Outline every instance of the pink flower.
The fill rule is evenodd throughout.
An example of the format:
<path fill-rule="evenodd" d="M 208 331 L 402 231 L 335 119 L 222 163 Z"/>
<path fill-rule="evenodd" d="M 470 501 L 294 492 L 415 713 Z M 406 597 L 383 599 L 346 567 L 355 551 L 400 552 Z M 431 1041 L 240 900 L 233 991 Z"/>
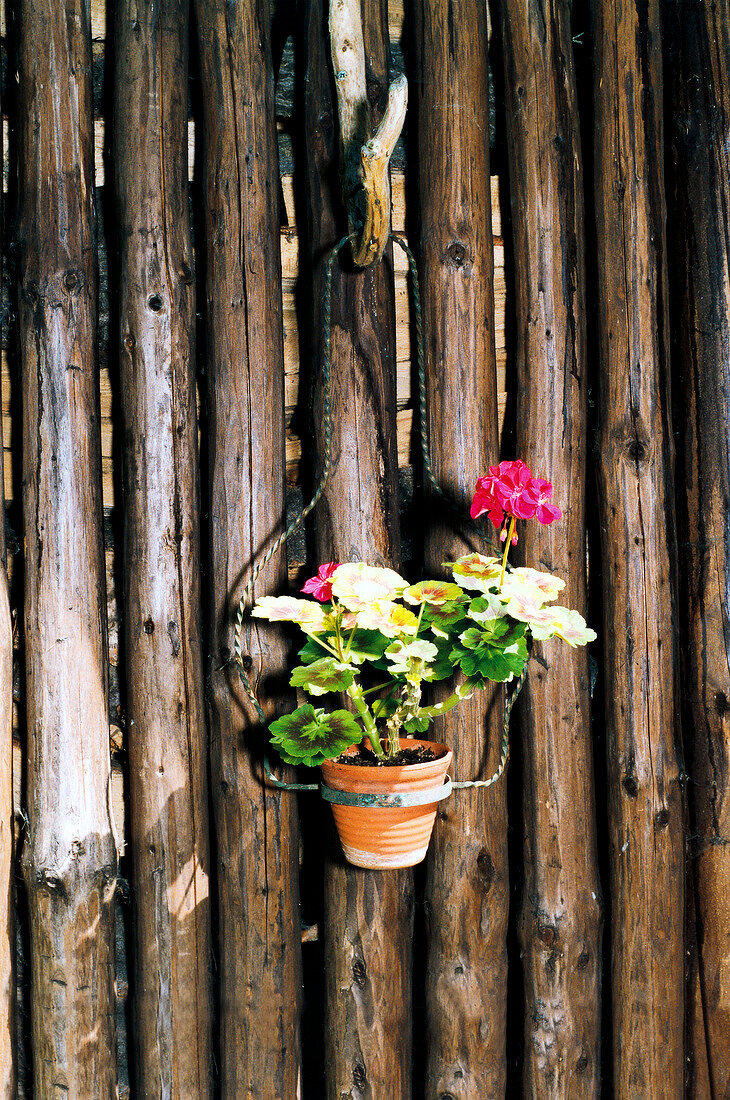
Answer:
<path fill-rule="evenodd" d="M 500 463 L 500 476 L 495 487 L 496 495 L 505 512 L 509 515 L 522 519 L 532 519 L 535 514 L 536 506 L 526 491 L 532 480 L 532 474 L 528 467 L 520 459 L 513 462 Z"/>
<path fill-rule="evenodd" d="M 503 508 L 496 496 L 495 485 L 499 476 L 499 467 L 489 467 L 489 474 L 483 476 L 478 479 L 470 512 L 472 519 L 486 512 L 490 520 L 496 528 L 501 525 L 503 517 Z"/>
<path fill-rule="evenodd" d="M 562 510 L 549 502 L 553 492 L 553 487 L 550 482 L 542 478 L 531 477 L 524 494 L 534 506 L 535 510 L 533 514 L 541 524 L 548 525 L 562 517 Z"/>
<path fill-rule="evenodd" d="M 340 564 L 335 562 L 331 562 L 320 566 L 316 576 L 307 580 L 301 590 L 303 592 L 312 595 L 317 601 L 324 602 L 331 600 L 332 582 L 331 578 Z"/>

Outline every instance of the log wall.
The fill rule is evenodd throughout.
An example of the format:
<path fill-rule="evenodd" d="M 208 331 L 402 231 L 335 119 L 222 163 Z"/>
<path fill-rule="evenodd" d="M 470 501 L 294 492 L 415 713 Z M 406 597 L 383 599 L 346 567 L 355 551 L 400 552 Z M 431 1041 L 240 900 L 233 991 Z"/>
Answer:
<path fill-rule="evenodd" d="M 726 454 L 728 111 L 722 111 L 730 69 L 727 4 L 597 2 L 589 34 L 576 4 L 503 1 L 488 52 L 488 8 L 475 0 L 363 0 L 370 109 L 376 119 L 388 84 L 388 38 L 412 85 L 406 137 L 393 158 L 393 226 L 419 253 L 428 359 L 428 424 L 436 479 L 463 509 L 487 463 L 517 454 L 554 483 L 564 522 L 520 535 L 524 559 L 568 577 L 566 604 L 589 608 L 597 658 L 538 645 L 513 730 L 510 784 L 456 793 L 441 807 L 426 873 L 369 874 L 344 866 L 314 795 L 282 795 L 262 784 L 261 729 L 230 668 L 235 605 L 254 564 L 311 489 L 322 455 L 319 367 L 323 254 L 346 229 L 338 185 L 336 116 L 324 28 L 326 3 L 197 0 L 187 34 L 187 0 L 117 3 L 114 27 L 101 0 L 57 10 L 45 0 L 22 0 L 4 24 L 4 278 L 1 406 L 10 594 L 0 607 L 0 1096 L 11 1095 L 16 1053 L 20 1095 L 131 1095 L 151 1095 L 329 1097 L 637 1096 L 722 1095 L 727 1085 L 727 711 Z M 416 573 L 457 555 L 473 538 L 430 495 L 420 466 L 413 317 L 405 258 L 398 248 L 372 273 L 336 272 L 333 298 L 334 472 L 310 534 L 277 554 L 256 582 L 255 595 L 297 587 L 322 559 L 361 557 Z M 501 693 L 471 701 L 438 729 L 457 748 L 456 779 L 491 775 L 501 734 Z M 243 649 L 268 714 L 289 708 L 281 632 L 247 630 Z M 10 775 L 19 844 L 20 989 L 12 990 Z M 117 989 L 113 981 L 116 854 L 122 855 L 118 912 L 137 915 L 117 940 Z M 687 906 L 680 713 L 689 764 Z M 125 1029 L 124 950 L 132 971 Z M 298 904 L 300 864 L 306 892 L 302 929 Z M 677 706 L 678 649 L 684 698 Z M 608 944 L 600 941 L 604 894 Z"/>

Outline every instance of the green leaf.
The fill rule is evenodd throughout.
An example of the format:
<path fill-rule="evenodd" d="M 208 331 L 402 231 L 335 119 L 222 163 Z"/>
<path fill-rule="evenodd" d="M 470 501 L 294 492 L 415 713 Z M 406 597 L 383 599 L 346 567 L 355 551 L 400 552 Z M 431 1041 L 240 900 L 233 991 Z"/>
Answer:
<path fill-rule="evenodd" d="M 379 662 L 387 648 L 391 643 L 392 639 L 385 636 L 376 630 L 369 630 L 356 628 L 352 633 L 352 637 L 345 642 L 348 660 L 355 664 L 361 664 L 367 661 L 371 663 Z"/>
<path fill-rule="evenodd" d="M 406 732 L 411 733 L 427 732 L 430 724 L 430 721 L 428 717 L 419 717 L 417 716 L 404 722 L 403 727 Z"/>
<path fill-rule="evenodd" d="M 325 648 L 316 642 L 314 638 L 310 636 L 307 641 L 299 651 L 298 655 L 303 664 L 307 665 L 315 662 L 323 658 L 327 652 Z M 330 634 L 325 634 L 318 636 L 330 646 L 334 643 L 334 635 Z"/>
<path fill-rule="evenodd" d="M 331 657 L 326 657 L 305 666 L 299 666 L 293 669 L 290 680 L 290 684 L 295 687 L 301 687 L 311 695 L 318 696 L 331 692 L 344 691 L 351 686 L 354 680 L 353 672 L 348 666 L 337 661 Z"/>
<path fill-rule="evenodd" d="M 498 682 L 507 681 L 520 674 L 527 659 L 527 651 L 525 638 L 526 624 L 512 622 L 508 618 L 485 623 L 481 629 L 470 628 L 460 636 L 451 651 L 451 660 L 460 667 L 467 677 L 488 679 Z"/>
<path fill-rule="evenodd" d="M 315 766 L 328 759 L 334 759 L 352 744 L 357 744 L 362 740 L 363 732 L 353 715 L 344 710 L 337 710 L 330 713 L 307 704 L 273 722 L 269 726 L 272 743 L 287 764 Z"/>
<path fill-rule="evenodd" d="M 430 627 L 434 633 L 442 635 L 452 635 L 460 630 L 466 614 L 466 604 L 468 597 L 458 600 L 452 600 L 440 606 L 425 605 L 422 617 L 422 624 Z"/>

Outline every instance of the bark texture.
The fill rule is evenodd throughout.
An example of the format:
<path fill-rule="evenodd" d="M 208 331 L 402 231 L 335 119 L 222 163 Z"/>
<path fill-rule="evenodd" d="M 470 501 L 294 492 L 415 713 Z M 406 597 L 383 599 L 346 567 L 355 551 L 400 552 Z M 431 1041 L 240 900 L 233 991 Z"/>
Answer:
<path fill-rule="evenodd" d="M 253 567 L 282 529 L 285 510 L 283 343 L 278 197 L 279 189 L 268 5 L 260 0 L 245 0 L 233 6 L 220 0 L 198 0 L 196 7 L 204 104 L 206 184 L 208 436 L 211 608 L 210 669 L 211 777 L 216 826 L 219 929 L 220 1026 L 218 1055 L 223 1096 L 296 1097 L 300 1075 L 299 1030 L 301 971 L 301 946 L 297 885 L 298 829 L 295 797 L 264 786 L 260 757 L 262 731 L 255 711 L 241 691 L 232 657 L 236 606 Z M 248 618 L 245 624 L 244 651 L 248 674 L 269 717 L 291 708 L 286 693 L 287 648 L 281 628 Z M 252 597 L 281 592 L 286 584 L 286 553 L 281 549 L 258 577 Z"/>
<path fill-rule="evenodd" d="M 27 681 L 28 830 L 25 842 L 24 867 L 31 921 L 31 976 L 34 1091 L 38 1097 L 115 1097 L 116 1091 L 113 910 L 117 857 L 109 809 L 110 760 L 107 703 L 107 645 L 102 520 L 98 377 L 95 359 L 97 278 L 93 177 L 93 118 L 89 8 L 79 0 L 62 5 L 34 0 L 20 4 L 19 102 L 20 106 L 20 265 L 19 320 L 23 382 L 25 581 L 25 645 Z"/>
<path fill-rule="evenodd" d="M 131 855 L 134 910 L 134 1020 L 137 1091 L 142 1097 L 209 1096 L 211 1070 L 210 916 L 205 724 L 200 619 L 198 475 L 194 337 L 195 298 L 187 187 L 188 0 L 165 0 L 151 7 L 145 0 L 125 0 L 116 6 L 116 57 L 114 170 L 120 239 L 119 320 L 125 504 L 124 572 Z"/>
<path fill-rule="evenodd" d="M 417 6 L 415 47 L 418 61 L 418 146 L 423 300 L 429 410 L 428 421 L 433 469 L 439 485 L 467 515 L 476 480 L 498 456 L 498 441 L 489 148 L 489 110 L 486 6 L 478 0 L 456 0 L 447 7 L 436 0 L 426 0 Z M 459 790 L 438 810 L 426 890 L 426 910 L 429 938 L 426 984 L 428 1043 L 425 1095 L 431 1100 L 447 1095 L 457 1100 L 477 1100 L 504 1095 L 506 1067 L 505 1038 L 507 963 L 505 942 L 508 910 L 507 829 L 504 779 L 490 787 Z M 487 777 L 494 772 L 500 754 L 502 692 L 481 692 L 434 724 L 432 736 L 454 750 L 454 778 L 461 781 Z M 443 573 L 442 565 L 469 549 L 457 522 L 431 498 L 424 535 L 427 576 Z"/>
<path fill-rule="evenodd" d="M 12 683 L 13 675 L 13 640 L 7 574 L 7 549 L 5 535 L 5 485 L 2 446 L 0 442 L 0 1100 L 12 1100 L 15 1094 L 15 967 L 14 906 L 13 878 L 14 874 L 13 761 L 12 719 L 13 701 Z M 2 403 L 0 400 L 0 440 L 4 439 L 2 429 Z M 2 221 L 2 196 L 0 196 L 0 225 Z M 0 278 L 2 275 L 2 262 L 0 258 Z M 0 238 L 0 257 L 2 251 Z"/>
<path fill-rule="evenodd" d="M 385 874 L 347 866 L 336 839 L 325 852 L 325 1067 L 327 1100 L 339 1100 L 344 1095 L 371 1100 L 384 1094 L 398 1100 L 411 1096 L 411 981 L 412 873 L 406 869 Z M 333 470 L 316 514 L 316 549 L 318 562 L 363 560 L 373 565 L 399 567 L 400 551 L 398 528 L 394 306 L 391 247 L 377 266 L 355 273 L 335 267 L 332 292 L 332 336 Z M 322 0 L 310 0 L 307 16 L 306 118 L 309 250 L 313 271 L 314 325 L 320 327 L 324 272 L 323 255 L 346 230 L 337 170 L 337 127 L 326 37 L 326 10 Z M 366 0 L 362 10 L 367 84 L 372 115 L 376 119 L 387 99 L 387 11 L 381 0 Z M 317 406 L 316 445 L 321 460 L 321 393 Z M 321 346 L 318 335 L 314 345 L 314 372 L 321 370 Z M 342 264 L 348 263 L 348 250 L 342 251 Z"/>
<path fill-rule="evenodd" d="M 519 560 L 555 573 L 567 581 L 559 602 L 585 613 L 586 335 L 582 164 L 568 0 L 548 0 L 547 4 L 507 0 L 502 9 L 509 158 L 513 215 L 517 332 L 517 453 L 537 475 L 550 479 L 564 518 L 554 525 L 520 524 Z M 525 1039 L 524 1090 L 526 1096 L 593 1097 L 599 1092 L 601 908 L 597 868 L 588 664 L 587 652 L 555 640 L 535 644 L 521 703 L 524 766 L 525 860 L 520 932 L 525 986 Z"/>
<path fill-rule="evenodd" d="M 674 224 L 677 303 L 676 334 L 679 364 L 676 426 L 681 454 L 677 499 L 682 551 L 683 688 L 684 722 L 691 782 L 689 786 L 691 831 L 688 887 L 692 892 L 696 934 L 690 974 L 689 1050 L 692 1069 L 688 1095 L 722 1097 L 730 1095 L 730 703 L 730 531 L 727 518 L 730 507 L 730 229 L 730 5 L 727 0 L 711 5 L 675 1 L 670 7 L 672 48 L 674 208 L 683 212 Z"/>
<path fill-rule="evenodd" d="M 678 759 L 675 672 L 673 457 L 668 390 L 668 329 L 663 162 L 662 43 L 658 2 L 628 3 L 611 0 L 595 4 L 595 151 L 600 363 L 600 441 L 599 478 L 603 567 L 606 717 L 612 916 L 613 1085 L 616 1096 L 647 1096 L 659 1087 L 666 1098 L 682 1096 L 684 1003 L 684 830 Z"/>

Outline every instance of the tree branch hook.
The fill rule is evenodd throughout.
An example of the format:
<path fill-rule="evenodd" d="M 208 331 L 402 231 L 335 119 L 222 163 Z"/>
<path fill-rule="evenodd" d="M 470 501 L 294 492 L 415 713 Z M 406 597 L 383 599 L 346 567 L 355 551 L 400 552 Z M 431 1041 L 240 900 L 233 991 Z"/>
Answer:
<path fill-rule="evenodd" d="M 370 267 L 381 259 L 390 234 L 391 201 L 389 163 L 404 122 L 408 95 L 406 75 L 400 74 L 389 87 L 387 109 L 373 136 L 366 82 L 364 49 L 360 0 L 331 0 L 329 14 L 330 47 L 338 99 L 342 189 L 347 212 L 354 264 L 359 267 Z"/>

